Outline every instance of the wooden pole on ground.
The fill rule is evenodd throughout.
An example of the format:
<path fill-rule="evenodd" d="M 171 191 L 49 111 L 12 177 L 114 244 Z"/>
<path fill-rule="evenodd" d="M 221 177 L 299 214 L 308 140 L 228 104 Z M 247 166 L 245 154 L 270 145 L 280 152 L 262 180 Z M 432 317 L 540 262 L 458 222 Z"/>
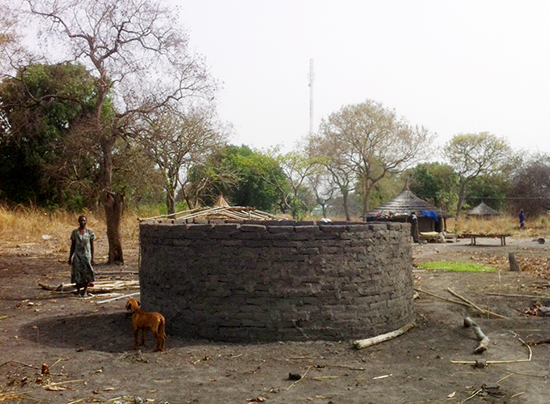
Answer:
<path fill-rule="evenodd" d="M 490 341 L 488 337 L 482 332 L 480 328 L 469 316 L 464 319 L 464 326 L 468 328 L 468 327 L 472 326 L 477 338 L 480 342 L 478 346 L 474 351 L 475 354 L 480 354 L 488 349 L 488 345 Z"/>
<path fill-rule="evenodd" d="M 482 313 L 491 315 L 500 318 L 504 319 L 508 319 L 508 317 L 506 317 L 497 313 L 495 313 L 485 309 L 483 309 L 470 300 L 462 296 L 455 292 L 450 288 L 447 288 L 448 291 L 455 296 L 467 303 L 473 308 L 474 308 Z"/>
<path fill-rule="evenodd" d="M 414 327 L 416 323 L 409 323 L 397 330 L 370 338 L 358 340 L 354 341 L 353 344 L 356 349 L 361 349 L 392 339 L 401 335 L 405 333 Z"/>

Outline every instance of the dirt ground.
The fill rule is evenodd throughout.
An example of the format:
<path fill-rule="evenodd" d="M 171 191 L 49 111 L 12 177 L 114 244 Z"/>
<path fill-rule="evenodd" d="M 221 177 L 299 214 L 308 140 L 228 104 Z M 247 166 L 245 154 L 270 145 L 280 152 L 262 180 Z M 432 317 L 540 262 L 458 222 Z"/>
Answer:
<path fill-rule="evenodd" d="M 498 265 L 502 270 L 490 273 L 457 273 L 414 270 L 415 287 L 447 298 L 456 299 L 446 289 L 450 288 L 478 305 L 508 318 L 504 319 L 486 315 L 472 308 L 421 293 L 415 301 L 416 327 L 398 338 L 361 350 L 354 349 L 351 341 L 282 342 L 255 344 L 232 344 L 184 339 L 169 335 L 166 352 L 155 353 L 152 339 L 142 351 L 132 351 L 131 319 L 124 309 L 125 299 L 99 304 L 108 295 L 98 294 L 88 300 L 45 290 L 38 286 L 39 282 L 55 285 L 69 281 L 68 246 L 56 246 L 47 240 L 38 244 L 0 241 L 0 402 L 27 403 L 243 403 L 251 402 L 340 404 L 351 403 L 548 403 L 550 387 L 550 317 L 537 316 L 540 305 L 550 305 L 549 244 L 539 244 L 529 239 L 507 239 L 507 247 L 492 239 L 479 239 L 476 247 L 466 240 L 455 243 L 413 245 L 413 261 L 470 261 Z M 98 279 L 137 279 L 138 249 L 126 248 L 124 267 L 97 265 Z M 472 354 L 478 342 L 472 329 L 463 327 L 464 316 L 470 316 L 490 339 L 489 349 L 481 355 Z M 515 252 L 523 272 L 508 271 L 508 252 Z M 506 361 L 480 367 L 464 364 L 455 364 L 450 361 Z M 105 258 L 107 246 L 99 240 L 96 246 L 98 262 Z M 48 365 L 50 375 L 40 373 L 43 363 Z M 289 380 L 289 373 L 302 375 L 301 380 Z"/>

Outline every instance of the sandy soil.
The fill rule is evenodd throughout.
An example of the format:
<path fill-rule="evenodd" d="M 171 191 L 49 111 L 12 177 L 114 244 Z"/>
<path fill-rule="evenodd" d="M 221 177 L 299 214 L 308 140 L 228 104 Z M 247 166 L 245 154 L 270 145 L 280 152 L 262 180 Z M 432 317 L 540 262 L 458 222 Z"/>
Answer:
<path fill-rule="evenodd" d="M 485 315 L 471 308 L 420 293 L 415 302 L 417 326 L 402 336 L 362 350 L 353 349 L 351 341 L 284 342 L 261 344 L 230 344 L 184 339 L 169 335 L 166 352 L 154 353 L 152 340 L 143 351 L 133 351 L 130 317 L 124 310 L 125 299 L 101 304 L 108 297 L 99 294 L 89 300 L 47 291 L 38 286 L 39 282 L 56 285 L 69 280 L 66 247 L 59 248 L 47 242 L 36 244 L 18 244 L 0 241 L 0 401 L 18 403 L 245 403 L 249 402 L 288 403 L 312 402 L 321 404 L 372 403 L 546 403 L 550 389 L 550 317 L 534 316 L 540 304 L 550 305 L 550 293 L 549 246 L 524 239 L 507 239 L 507 247 L 492 239 L 480 239 L 477 246 L 471 246 L 468 239 L 456 243 L 414 245 L 413 252 L 415 263 L 423 261 L 469 261 L 496 264 L 503 270 L 491 273 L 462 273 L 414 271 L 415 287 L 452 299 L 447 287 L 473 300 L 477 305 L 507 317 L 503 319 Z M 127 265 L 123 267 L 96 266 L 99 279 L 137 279 L 137 275 L 120 271 L 138 272 L 138 254 L 136 249 L 125 249 Z M 478 343 L 472 330 L 463 326 L 464 316 L 471 316 L 490 339 L 489 350 L 479 356 L 472 353 Z M 507 267 L 509 252 L 515 252 L 524 272 L 510 272 Z M 451 363 L 451 360 L 509 362 L 478 367 Z M 97 251 L 105 255 L 107 246 L 98 242 Z M 289 380 L 290 373 L 303 375 L 300 381 Z M 48 365 L 49 375 L 40 373 L 43 363 Z"/>

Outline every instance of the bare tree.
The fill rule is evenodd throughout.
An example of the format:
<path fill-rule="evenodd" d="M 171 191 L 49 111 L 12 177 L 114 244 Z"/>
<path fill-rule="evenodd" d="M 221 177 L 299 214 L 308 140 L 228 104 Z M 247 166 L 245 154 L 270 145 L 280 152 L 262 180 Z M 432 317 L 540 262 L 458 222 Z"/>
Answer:
<path fill-rule="evenodd" d="M 282 171 L 286 178 L 286 184 L 278 184 L 278 188 L 281 193 L 281 207 L 283 211 L 290 210 L 293 218 L 300 218 L 311 203 L 308 202 L 310 190 L 308 185 L 308 179 L 322 171 L 322 166 L 319 159 L 294 151 L 283 155 L 278 155 L 276 158 Z"/>
<path fill-rule="evenodd" d="M 519 165 L 512 177 L 508 196 L 510 200 L 509 205 L 511 212 L 517 214 L 522 208 L 527 216 L 534 217 L 547 213 L 550 209 L 550 155 L 539 153 L 528 157 L 524 163 Z"/>
<path fill-rule="evenodd" d="M 444 152 L 450 163 L 459 177 L 459 186 L 458 199 L 455 217 L 458 219 L 462 206 L 466 197 L 466 193 L 468 184 L 480 175 L 490 175 L 500 171 L 511 161 L 511 150 L 506 140 L 486 132 L 475 134 L 459 134 L 454 136 L 444 147 Z"/>
<path fill-rule="evenodd" d="M 24 0 L 27 14 L 43 23 L 38 42 L 47 55 L 59 55 L 58 59 L 77 60 L 84 64 L 96 77 L 96 98 L 93 110 L 87 118 L 101 152 L 100 171 L 98 182 L 103 194 L 103 203 L 106 215 L 110 263 L 124 263 L 119 229 L 124 203 L 124 191 L 113 189 L 113 150 L 115 143 L 127 133 L 129 126 L 140 116 L 145 115 L 165 106 L 170 102 L 177 102 L 187 97 L 199 94 L 209 96 L 215 85 L 207 74 L 203 61 L 188 52 L 188 36 L 179 29 L 178 12 L 161 2 L 152 0 Z M 113 116 L 104 116 L 104 106 L 110 102 L 114 103 L 117 113 Z"/>
<path fill-rule="evenodd" d="M 316 204 L 320 206 L 322 210 L 322 214 L 323 218 L 327 218 L 327 208 L 329 204 L 332 200 L 337 188 L 334 183 L 332 176 L 329 171 L 325 169 L 315 173 L 309 176 L 308 181 L 315 197 Z"/>
<path fill-rule="evenodd" d="M 19 19 L 19 11 L 15 8 L 11 7 L 7 0 L 0 0 L 0 74 L 4 76 L 8 75 L 11 71 L 15 70 L 20 66 L 30 63 L 32 59 L 31 55 L 22 44 L 22 36 L 18 29 Z"/>
<path fill-rule="evenodd" d="M 146 151 L 162 172 L 164 176 L 164 185 L 168 214 L 173 216 L 176 212 L 175 207 L 177 191 L 186 183 L 189 171 L 193 165 L 204 163 L 210 154 L 225 143 L 225 135 L 222 128 L 216 125 L 214 112 L 213 108 L 191 106 L 183 111 L 171 109 L 163 109 L 145 118 L 143 129 L 140 137 Z"/>
<path fill-rule="evenodd" d="M 345 154 L 342 148 L 346 146 L 340 142 L 337 136 L 325 136 L 311 135 L 308 140 L 308 155 L 316 157 L 320 159 L 321 164 L 323 164 L 333 180 L 329 181 L 338 189 L 342 197 L 342 203 L 346 219 L 346 221 L 350 221 L 349 202 L 349 195 L 354 190 L 356 179 L 354 168 L 350 161 L 344 158 Z"/>
<path fill-rule="evenodd" d="M 398 117 L 394 111 L 384 108 L 381 104 L 368 99 L 365 103 L 345 106 L 339 111 L 331 115 L 321 123 L 319 140 L 337 146 L 340 161 L 344 161 L 346 166 L 352 169 L 358 182 L 358 186 L 363 198 L 363 217 L 369 209 L 369 199 L 372 189 L 381 179 L 390 174 L 396 174 L 406 169 L 409 165 L 422 159 L 429 154 L 429 146 L 433 138 L 425 128 L 411 125 L 403 118 Z"/>

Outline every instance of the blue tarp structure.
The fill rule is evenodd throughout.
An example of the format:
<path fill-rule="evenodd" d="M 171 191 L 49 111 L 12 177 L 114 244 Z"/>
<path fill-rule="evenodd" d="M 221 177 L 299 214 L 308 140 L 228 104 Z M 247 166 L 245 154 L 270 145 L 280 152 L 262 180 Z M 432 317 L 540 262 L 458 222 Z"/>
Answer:
<path fill-rule="evenodd" d="M 439 216 L 437 212 L 432 210 L 421 210 L 421 214 L 426 217 L 434 219 L 435 222 L 438 222 L 439 218 Z"/>

